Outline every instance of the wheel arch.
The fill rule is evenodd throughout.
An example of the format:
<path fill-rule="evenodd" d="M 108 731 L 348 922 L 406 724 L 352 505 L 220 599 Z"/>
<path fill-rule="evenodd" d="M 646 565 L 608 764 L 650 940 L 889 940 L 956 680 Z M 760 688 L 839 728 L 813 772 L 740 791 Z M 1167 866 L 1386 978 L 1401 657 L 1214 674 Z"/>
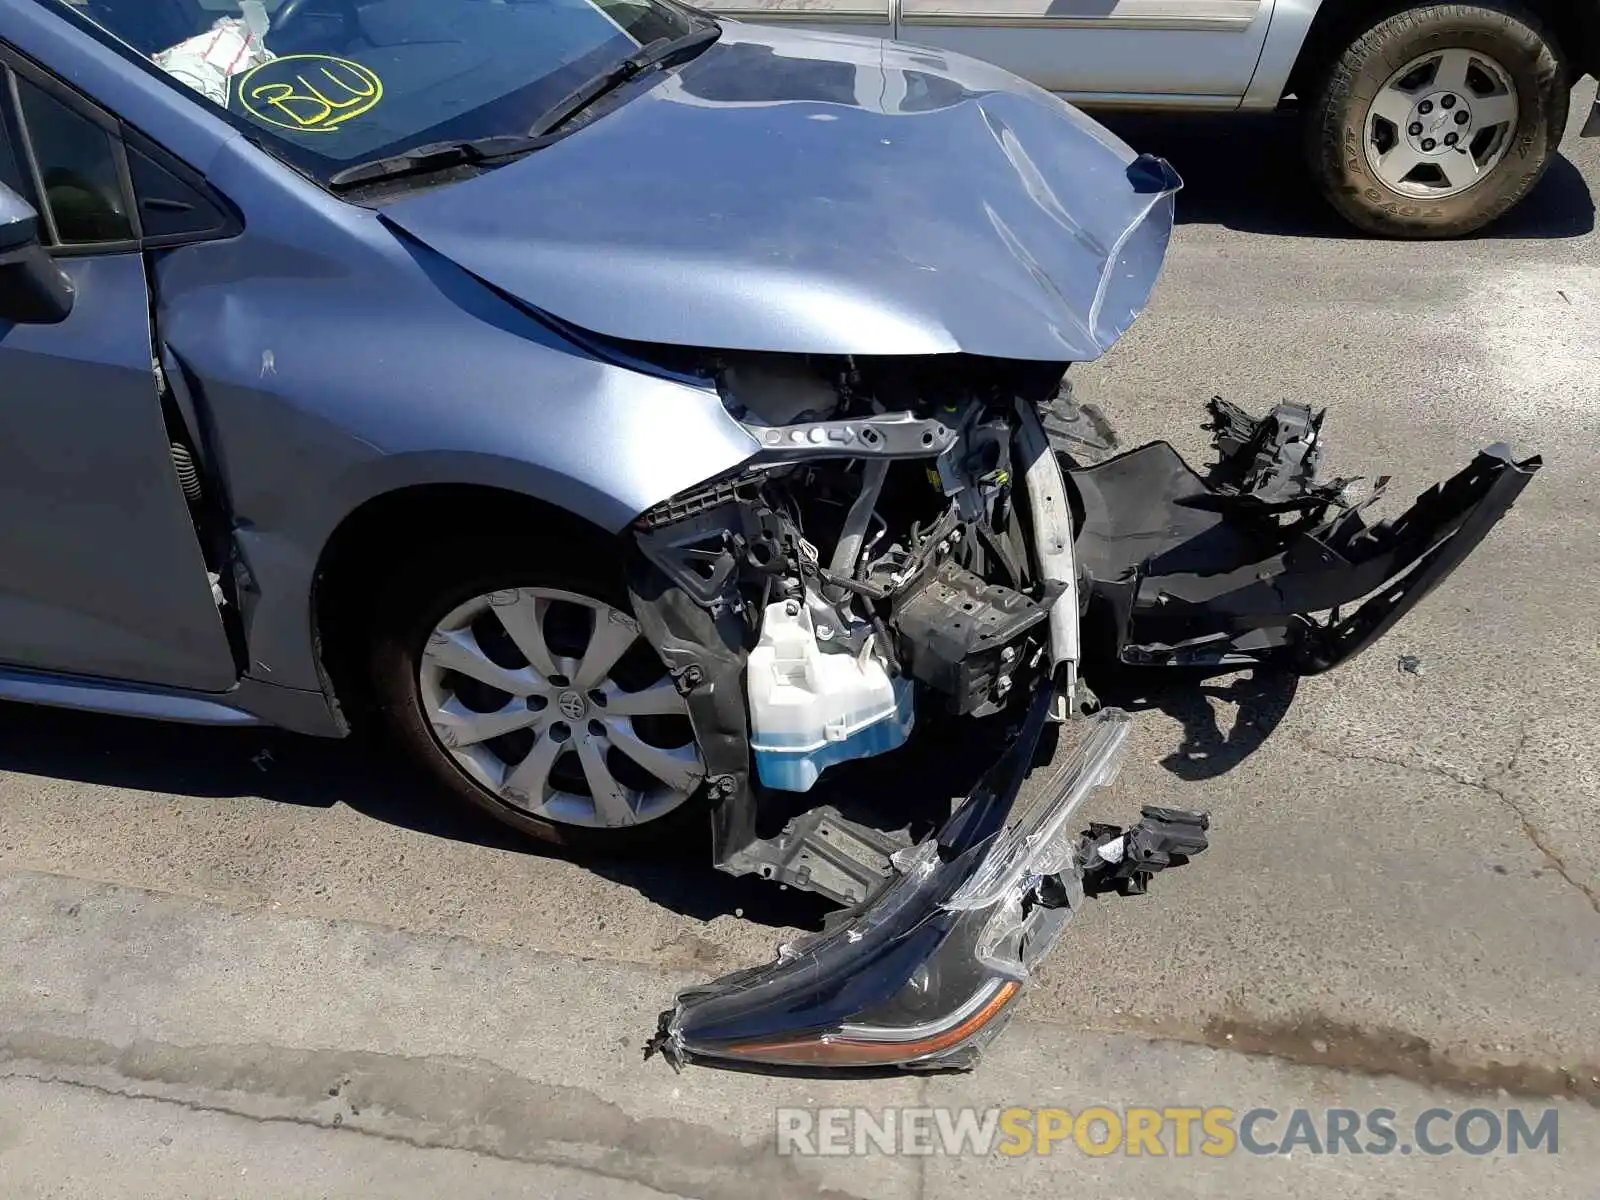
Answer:
<path fill-rule="evenodd" d="M 242 603 L 253 678 L 287 688 L 324 693 L 338 710 L 344 700 L 326 666 L 324 649 L 332 643 L 322 607 L 331 589 L 344 586 L 344 563 L 355 557 L 370 571 L 405 548 L 397 532 L 438 532 L 443 512 L 461 512 L 460 521 L 488 521 L 482 528 L 506 530 L 505 520 L 521 521 L 528 530 L 561 529 L 571 537 L 609 546 L 643 509 L 698 481 L 702 463 L 672 461 L 679 478 L 641 478 L 602 455 L 591 455 L 580 470 L 559 470 L 522 456 L 458 448 L 379 453 L 331 477 L 309 469 L 299 489 L 277 487 L 270 503 L 239 511 L 234 538 L 251 584 Z M 711 468 L 737 467 L 739 458 L 724 463 L 712 458 Z"/>
<path fill-rule="evenodd" d="M 346 514 L 321 547 L 312 580 L 310 600 L 313 648 L 325 690 L 347 723 L 359 728 L 370 710 L 371 695 L 362 662 L 363 598 L 382 583 L 409 547 L 475 530 L 504 535 L 525 530 L 529 542 L 560 548 L 562 553 L 583 557 L 619 553 L 619 535 L 556 504 L 524 492 L 487 484 L 432 482 L 399 487 L 371 497 Z"/>
<path fill-rule="evenodd" d="M 1425 0 L 1326 0 L 1317 6 L 1299 52 L 1278 97 L 1280 101 L 1292 95 L 1302 100 L 1329 66 L 1361 31 L 1392 15 L 1416 8 L 1432 6 Z M 1600 21 L 1567 0 L 1463 0 L 1474 7 L 1497 9 L 1531 16 L 1553 40 L 1562 59 L 1569 66 L 1569 84 L 1577 77 L 1572 65 L 1583 61 L 1594 41 Z M 1279 4 L 1303 8 L 1303 0 L 1278 0 Z"/>

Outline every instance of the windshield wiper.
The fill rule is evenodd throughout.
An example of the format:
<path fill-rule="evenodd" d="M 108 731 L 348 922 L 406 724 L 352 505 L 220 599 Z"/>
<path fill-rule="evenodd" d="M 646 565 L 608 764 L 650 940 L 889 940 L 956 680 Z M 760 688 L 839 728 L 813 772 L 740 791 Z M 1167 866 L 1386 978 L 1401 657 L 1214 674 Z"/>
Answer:
<path fill-rule="evenodd" d="M 545 112 L 528 131 L 530 138 L 548 134 L 603 96 L 647 70 L 691 57 L 716 41 L 722 32 L 719 25 L 711 23 L 674 38 L 655 40 L 579 86 Z"/>
<path fill-rule="evenodd" d="M 527 135 L 497 135 L 467 140 L 445 141 L 424 144 L 392 156 L 362 162 L 338 171 L 329 178 L 328 187 L 335 191 L 346 190 L 360 185 L 462 165 L 495 164 L 542 148 L 556 139 L 548 137 Z"/>
<path fill-rule="evenodd" d="M 362 185 L 466 165 L 494 165 L 543 148 L 559 139 L 554 131 L 599 98 L 646 71 L 690 57 L 712 44 L 720 35 L 720 27 L 711 23 L 678 37 L 653 41 L 578 87 L 544 113 L 526 134 L 486 136 L 481 138 L 428 143 L 391 156 L 358 163 L 332 174 L 326 185 L 333 191 L 349 190 Z"/>

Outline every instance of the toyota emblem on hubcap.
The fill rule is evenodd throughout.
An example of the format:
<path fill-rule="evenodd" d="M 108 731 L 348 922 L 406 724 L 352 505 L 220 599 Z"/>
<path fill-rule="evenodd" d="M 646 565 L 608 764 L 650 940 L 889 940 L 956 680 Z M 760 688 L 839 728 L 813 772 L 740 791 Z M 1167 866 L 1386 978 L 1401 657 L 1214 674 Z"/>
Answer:
<path fill-rule="evenodd" d="M 564 717 L 571 721 L 579 721 L 584 717 L 587 711 L 587 704 L 584 698 L 576 691 L 570 690 L 561 693 L 557 700 L 557 706 Z"/>

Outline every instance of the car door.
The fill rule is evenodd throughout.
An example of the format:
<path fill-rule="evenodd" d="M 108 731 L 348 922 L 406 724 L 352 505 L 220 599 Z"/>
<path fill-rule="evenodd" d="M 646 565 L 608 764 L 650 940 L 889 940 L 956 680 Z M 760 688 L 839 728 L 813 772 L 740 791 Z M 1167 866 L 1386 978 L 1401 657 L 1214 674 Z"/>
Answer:
<path fill-rule="evenodd" d="M 76 297 L 71 315 L 58 325 L 0 324 L 0 669 L 15 667 L 209 691 L 223 691 L 237 681 L 233 658 L 187 502 L 179 485 L 153 359 L 151 304 L 129 159 L 117 122 L 20 56 L 0 47 L 0 178 L 38 209 L 50 252 L 75 283 Z"/>

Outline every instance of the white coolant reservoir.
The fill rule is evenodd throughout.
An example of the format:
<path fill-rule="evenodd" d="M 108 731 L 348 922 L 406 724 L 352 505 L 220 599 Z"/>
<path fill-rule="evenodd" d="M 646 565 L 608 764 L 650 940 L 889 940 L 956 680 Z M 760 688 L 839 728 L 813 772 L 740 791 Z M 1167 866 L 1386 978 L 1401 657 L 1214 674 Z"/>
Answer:
<path fill-rule="evenodd" d="M 791 601 L 767 606 L 758 643 L 748 657 L 747 686 L 752 732 L 751 741 L 760 780 L 766 787 L 801 792 L 809 790 L 826 767 L 844 761 L 878 754 L 900 747 L 908 737 L 913 723 L 912 687 L 908 678 L 891 678 L 870 637 L 859 653 L 821 651 L 810 613 L 804 605 Z"/>

